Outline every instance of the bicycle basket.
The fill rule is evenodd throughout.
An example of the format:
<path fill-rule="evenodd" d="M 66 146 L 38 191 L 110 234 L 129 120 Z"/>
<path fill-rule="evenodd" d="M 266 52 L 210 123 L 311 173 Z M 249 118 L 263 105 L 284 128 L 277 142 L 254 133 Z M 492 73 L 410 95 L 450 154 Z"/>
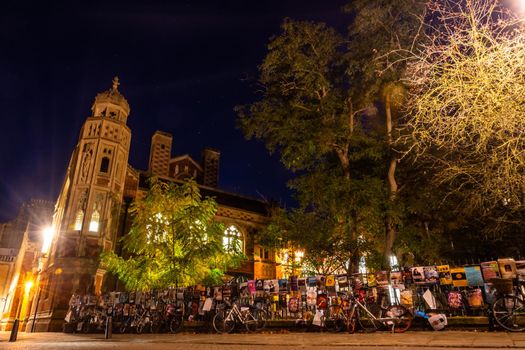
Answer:
<path fill-rule="evenodd" d="M 490 280 L 493 285 L 494 288 L 499 292 L 505 294 L 511 294 L 513 291 L 513 283 L 512 279 L 498 278 L 493 278 Z"/>

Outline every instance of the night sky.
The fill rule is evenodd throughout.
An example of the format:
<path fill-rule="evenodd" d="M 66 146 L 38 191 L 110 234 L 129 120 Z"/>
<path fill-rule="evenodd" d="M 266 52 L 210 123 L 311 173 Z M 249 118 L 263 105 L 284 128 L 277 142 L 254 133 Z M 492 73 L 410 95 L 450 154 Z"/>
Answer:
<path fill-rule="evenodd" d="M 344 32 L 349 18 L 339 10 L 348 0 L 327 0 L 145 1 L 18 1 L 3 1 L 0 13 L 0 117 L 2 130 L 0 138 L 0 222 L 14 218 L 22 202 L 32 197 L 56 201 L 81 126 L 88 116 L 96 93 L 109 89 L 113 76 L 118 75 L 121 81 L 120 90 L 132 107 L 128 125 L 133 131 L 129 163 L 137 169 L 147 169 L 151 136 L 155 130 L 167 131 L 173 134 L 173 155 L 189 154 L 200 162 L 202 149 L 208 146 L 221 150 L 220 188 L 253 197 L 273 199 L 287 205 L 294 205 L 285 183 L 291 176 L 280 163 L 277 155 L 270 156 L 261 141 L 246 141 L 236 125 L 235 105 L 248 103 L 257 99 L 254 84 L 258 66 L 265 55 L 269 37 L 280 32 L 279 25 L 285 17 L 306 20 L 325 21 Z"/>

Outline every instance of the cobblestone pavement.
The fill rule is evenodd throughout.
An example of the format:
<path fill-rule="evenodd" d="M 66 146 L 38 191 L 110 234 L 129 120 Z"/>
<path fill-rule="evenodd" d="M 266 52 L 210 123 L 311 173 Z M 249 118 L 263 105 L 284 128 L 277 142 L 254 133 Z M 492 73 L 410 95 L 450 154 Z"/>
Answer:
<path fill-rule="evenodd" d="M 120 349 L 131 350 L 146 349 L 150 350 L 163 349 L 177 350 L 182 349 L 193 350 L 207 349 L 214 350 L 263 349 L 267 350 L 280 349 L 314 349 L 318 350 L 333 349 L 349 349 L 356 348 L 361 350 L 376 349 L 400 349 L 404 350 L 421 349 L 457 349 L 461 348 L 480 349 L 525 348 L 525 333 L 449 331 L 437 332 L 424 332 L 420 331 L 401 334 L 392 334 L 384 332 L 365 334 L 300 333 L 274 334 L 265 333 L 257 334 L 230 334 L 226 335 L 185 333 L 173 335 L 169 334 L 144 334 L 140 335 L 130 334 L 116 334 L 109 340 L 105 340 L 102 334 L 92 334 L 86 335 L 55 333 L 19 333 L 17 343 L 8 343 L 9 333 L 0 331 L 0 349 L 29 349 L 33 350 L 64 349 L 95 349 L 99 350 L 110 349 Z"/>

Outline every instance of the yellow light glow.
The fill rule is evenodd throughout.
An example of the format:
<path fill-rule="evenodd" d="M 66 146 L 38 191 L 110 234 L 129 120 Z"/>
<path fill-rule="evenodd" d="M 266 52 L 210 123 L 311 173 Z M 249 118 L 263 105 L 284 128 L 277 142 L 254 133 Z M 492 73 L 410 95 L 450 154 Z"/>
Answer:
<path fill-rule="evenodd" d="M 295 260 L 296 262 L 300 262 L 304 257 L 304 251 L 300 250 L 296 251 L 295 252 Z"/>
<path fill-rule="evenodd" d="M 29 280 L 30 281 L 26 281 L 25 286 L 25 292 L 28 293 L 29 293 L 29 292 L 31 289 L 33 285 L 33 281 Z"/>
<path fill-rule="evenodd" d="M 43 231 L 43 240 L 41 252 L 45 254 L 47 254 L 48 253 L 53 239 L 54 233 L 54 227 L 51 226 L 46 228 Z"/>

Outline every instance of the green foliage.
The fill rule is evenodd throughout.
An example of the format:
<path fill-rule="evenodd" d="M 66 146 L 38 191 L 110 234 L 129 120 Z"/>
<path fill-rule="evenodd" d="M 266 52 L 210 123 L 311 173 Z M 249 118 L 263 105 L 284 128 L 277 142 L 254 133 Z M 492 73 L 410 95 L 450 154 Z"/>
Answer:
<path fill-rule="evenodd" d="M 197 185 L 192 179 L 180 185 L 172 182 L 167 183 L 154 179 L 145 198 L 136 200 L 131 207 L 133 223 L 129 233 L 123 237 L 125 256 L 118 256 L 113 252 L 104 252 L 101 257 L 108 270 L 120 278 L 128 289 L 145 290 L 202 283 L 218 283 L 223 273 L 227 268 L 236 266 L 243 258 L 238 249 L 224 250 L 223 243 L 224 225 L 213 220 L 218 206 L 212 198 L 202 198 Z"/>
<path fill-rule="evenodd" d="M 405 85 L 407 77 L 413 77 L 419 88 L 430 91 L 431 103 L 420 103 L 420 107 L 447 115 L 447 109 L 439 108 L 439 96 L 449 97 L 457 105 L 466 105 L 478 114 L 476 118 L 456 118 L 456 122 L 471 122 L 491 113 L 494 123 L 484 125 L 491 135 L 505 135 L 505 128 L 491 129 L 489 125 L 502 125 L 509 122 L 498 112 L 494 112 L 495 104 L 481 108 L 476 102 L 483 94 L 471 94 L 471 102 L 462 101 L 461 94 L 452 91 L 436 90 L 435 81 L 428 82 L 425 66 L 414 74 L 414 68 L 408 60 L 413 52 L 433 42 L 426 34 L 422 20 L 427 14 L 426 2 L 415 0 L 354 0 L 345 9 L 352 17 L 347 37 L 323 23 L 284 20 L 280 34 L 270 40 L 267 55 L 260 67 L 261 100 L 249 105 L 237 107 L 240 125 L 247 138 L 264 139 L 269 152 L 279 152 L 283 164 L 296 175 L 288 184 L 296 193 L 300 206 L 292 210 L 279 210 L 260 238 L 261 244 L 277 248 L 296 247 L 305 251 L 305 264 L 311 272 L 340 268 L 356 269 L 357 258 L 367 255 L 367 261 L 380 267 L 386 263 L 381 254 L 388 254 L 393 249 L 402 263 L 433 263 L 449 253 L 455 242 L 462 246 L 461 241 L 476 234 L 465 235 L 466 227 L 498 229 L 507 232 L 515 232 L 520 213 L 501 214 L 502 206 L 497 204 L 498 217 L 484 216 L 483 220 L 476 220 L 476 215 L 464 216 L 458 215 L 466 197 L 463 189 L 476 190 L 475 185 L 452 192 L 442 183 L 432 181 L 437 170 L 444 168 L 444 174 L 453 174 L 450 163 L 428 162 L 419 163 L 408 157 L 403 158 L 394 141 L 400 128 L 411 116 L 406 114 L 406 102 L 418 97 Z M 493 178 L 495 159 L 480 158 L 482 164 L 493 166 L 469 177 L 473 181 L 482 177 L 494 185 L 498 179 L 512 178 L 516 189 L 524 181 L 513 172 L 507 172 L 512 176 Z M 473 82 L 471 70 L 457 69 L 457 76 L 469 75 L 466 79 L 458 80 L 457 86 L 479 92 L 482 85 Z M 451 147 L 456 161 L 471 161 L 461 156 L 454 143 L 440 144 L 440 153 Z M 513 203 L 521 204 L 521 191 L 514 190 L 512 196 L 502 189 L 500 194 Z M 470 124 L 467 128 L 454 127 L 441 129 L 443 133 L 454 131 L 465 135 L 478 126 Z M 520 154 L 517 141 L 506 148 L 491 143 L 502 153 L 510 148 L 512 155 Z M 431 75 L 436 75 L 453 67 L 454 58 L 446 64 L 437 65 Z M 472 71 L 479 72 L 491 62 L 480 60 Z M 481 192 L 469 191 L 474 201 L 489 192 Z M 520 99 L 511 94 L 506 94 L 516 105 L 517 112 Z M 493 82 L 502 75 L 491 74 L 485 81 Z M 439 50 L 422 58 L 439 58 Z M 510 133 L 521 142 L 522 132 Z M 498 58 L 494 55 L 482 55 L 481 59 Z M 423 127 L 418 130 L 428 137 L 427 129 Z M 484 186 L 497 192 L 502 187 Z M 444 31 L 443 35 L 452 35 L 455 31 Z M 470 147 L 480 146 L 470 139 Z M 507 63 L 504 68 L 520 66 Z M 522 124 L 517 118 L 513 125 L 518 126 Z M 414 134 L 402 134 L 409 140 Z M 524 52 L 510 49 L 509 53 Z M 513 93 L 520 94 L 520 86 Z M 485 91 L 497 91 L 487 87 Z"/>
<path fill-rule="evenodd" d="M 281 213 L 263 235 L 269 235 L 270 241 L 297 246 L 305 250 L 306 258 L 313 270 L 330 265 L 347 268 L 349 260 L 353 260 L 350 269 L 356 269 L 358 258 L 365 252 L 371 256 L 381 250 L 381 238 L 383 234 L 386 192 L 384 177 L 387 170 L 388 149 L 385 140 L 384 122 L 378 119 L 378 111 L 373 105 L 376 75 L 370 55 L 360 57 L 360 62 L 349 50 L 347 41 L 333 29 L 322 23 L 300 22 L 287 19 L 282 26 L 282 33 L 270 41 L 268 54 L 260 67 L 260 83 L 265 88 L 261 100 L 250 105 L 237 108 L 240 118 L 240 125 L 246 136 L 264 139 L 269 150 L 280 152 L 282 162 L 289 169 L 298 174 L 288 185 L 296 191 L 301 207 L 289 213 Z"/>
<path fill-rule="evenodd" d="M 262 99 L 248 106 L 237 107 L 241 127 L 248 138 L 254 137 L 264 139 L 268 148 L 272 152 L 279 150 L 283 164 L 293 171 L 311 169 L 327 154 L 332 153 L 337 148 L 343 153 L 355 126 L 351 120 L 359 108 L 365 108 L 350 99 L 348 86 L 353 83 L 344 75 L 348 63 L 344 60 L 344 38 L 333 29 L 321 23 L 305 22 L 297 22 L 289 19 L 284 21 L 281 34 L 270 41 L 268 54 L 260 67 L 260 82 L 264 89 Z"/>

